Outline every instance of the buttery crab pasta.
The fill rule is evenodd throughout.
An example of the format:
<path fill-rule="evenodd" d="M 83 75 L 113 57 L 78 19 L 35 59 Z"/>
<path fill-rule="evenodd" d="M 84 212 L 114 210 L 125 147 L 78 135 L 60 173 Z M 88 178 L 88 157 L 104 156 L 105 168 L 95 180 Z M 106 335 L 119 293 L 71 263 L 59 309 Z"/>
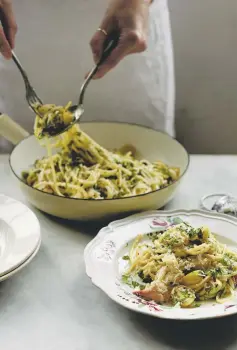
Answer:
<path fill-rule="evenodd" d="M 109 199 L 120 198 L 138 195 L 161 189 L 176 181 L 180 176 L 180 169 L 175 167 L 171 167 L 160 161 L 152 163 L 146 160 L 138 160 L 134 158 L 130 152 L 123 154 L 120 152 L 111 152 L 103 148 L 92 139 L 75 124 L 70 129 L 59 136 L 53 139 L 53 144 L 49 138 L 45 138 L 45 142 L 48 152 L 48 156 L 36 161 L 33 167 L 29 170 L 22 173 L 23 178 L 26 183 L 36 189 L 49 193 L 72 198 L 89 199 Z M 68 118 L 64 108 L 59 114 L 51 114 L 51 106 L 49 106 L 48 114 L 46 112 L 47 126 L 50 123 L 55 125 L 55 120 L 53 115 L 61 121 Z M 35 134 L 38 136 L 42 130 L 39 118 L 36 118 Z M 53 149 L 57 152 L 53 154 Z"/>
<path fill-rule="evenodd" d="M 195 228 L 187 223 L 183 223 L 169 227 L 166 231 L 161 232 L 155 232 L 148 234 L 148 240 L 144 240 L 143 236 L 139 235 L 135 240 L 130 250 L 129 255 L 123 258 L 129 262 L 129 268 L 123 276 L 123 281 L 131 286 L 135 287 L 134 293 L 146 299 L 150 299 L 162 304 L 166 303 L 185 308 L 198 306 L 198 302 L 210 299 L 216 299 L 217 302 L 222 303 L 227 299 L 232 297 L 236 285 L 237 267 L 237 254 L 219 242 L 207 227 Z"/>
<path fill-rule="evenodd" d="M 35 106 L 39 114 L 40 115 L 36 115 L 34 127 L 34 132 L 35 136 L 39 139 L 49 136 L 53 136 L 70 125 L 73 120 L 73 115 L 69 109 L 72 106 L 70 101 L 65 107 L 59 106 L 52 104 L 41 105 Z"/>

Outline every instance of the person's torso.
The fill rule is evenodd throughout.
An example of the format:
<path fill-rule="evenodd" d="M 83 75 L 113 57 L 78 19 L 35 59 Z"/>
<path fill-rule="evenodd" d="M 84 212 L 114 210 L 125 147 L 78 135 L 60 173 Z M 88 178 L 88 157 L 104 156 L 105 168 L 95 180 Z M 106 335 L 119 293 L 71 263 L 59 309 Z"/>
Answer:
<path fill-rule="evenodd" d="M 90 39 L 94 32 L 98 28 L 106 8 L 106 1 L 99 2 L 76 0 L 67 2 L 55 0 L 48 1 L 36 0 L 22 0 L 14 3 L 19 30 L 17 38 L 16 52 L 29 75 L 32 84 L 45 103 L 65 104 L 69 101 L 76 102 L 85 73 L 92 68 L 93 63 L 89 45 Z M 84 120 L 113 120 L 131 122 L 166 131 L 173 135 L 173 104 L 174 100 L 173 67 L 169 21 L 166 0 L 159 0 L 151 6 L 150 31 L 148 50 L 143 54 L 129 56 L 104 78 L 90 83 L 85 96 L 85 109 Z M 1 59 L 0 64 L 0 112 L 8 114 L 27 129 L 32 130 L 34 116 L 27 106 L 24 95 L 24 85 L 20 74 L 12 62 L 7 62 Z"/>

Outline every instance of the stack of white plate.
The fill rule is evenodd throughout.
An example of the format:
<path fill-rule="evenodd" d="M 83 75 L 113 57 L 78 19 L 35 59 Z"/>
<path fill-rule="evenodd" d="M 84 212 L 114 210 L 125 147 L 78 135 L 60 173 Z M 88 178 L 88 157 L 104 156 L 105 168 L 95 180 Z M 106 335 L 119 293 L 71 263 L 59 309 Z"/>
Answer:
<path fill-rule="evenodd" d="M 0 194 L 0 281 L 7 279 L 19 271 L 31 261 L 38 252 L 41 242 L 40 226 L 38 220 L 33 212 L 28 207 L 17 201 L 4 195 Z"/>

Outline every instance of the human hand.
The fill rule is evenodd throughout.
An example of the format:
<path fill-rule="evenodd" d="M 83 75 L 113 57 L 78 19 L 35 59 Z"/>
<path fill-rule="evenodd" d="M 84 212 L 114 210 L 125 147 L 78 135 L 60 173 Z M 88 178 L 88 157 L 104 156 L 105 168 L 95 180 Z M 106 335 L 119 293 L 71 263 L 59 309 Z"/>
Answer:
<path fill-rule="evenodd" d="M 150 0 L 112 0 L 107 10 L 100 26 L 101 29 L 97 30 L 90 43 L 95 63 L 99 61 L 103 48 L 104 43 L 107 37 L 112 33 L 117 33 L 119 37 L 119 41 L 117 47 L 112 52 L 106 61 L 99 68 L 94 78 L 97 79 L 103 77 L 107 72 L 113 68 L 127 55 L 144 51 L 146 49 L 147 29 L 148 25 L 149 9 Z"/>
<path fill-rule="evenodd" d="M 3 56 L 7 59 L 10 59 L 12 55 L 11 51 L 14 47 L 15 40 L 15 36 L 17 31 L 17 27 L 15 19 L 13 12 L 11 0 L 0 0 L 0 19 L 1 23 L 0 30 L 0 51 Z"/>

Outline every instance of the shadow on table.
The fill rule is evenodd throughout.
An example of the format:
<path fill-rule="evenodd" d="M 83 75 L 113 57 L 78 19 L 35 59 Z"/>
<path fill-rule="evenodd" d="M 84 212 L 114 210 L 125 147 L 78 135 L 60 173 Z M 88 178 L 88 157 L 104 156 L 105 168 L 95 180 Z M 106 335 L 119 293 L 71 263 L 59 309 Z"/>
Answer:
<path fill-rule="evenodd" d="M 94 220 L 83 221 L 79 221 L 64 219 L 59 218 L 45 213 L 41 211 L 38 211 L 39 215 L 41 215 L 55 223 L 63 227 L 68 228 L 69 228 L 74 231 L 83 233 L 89 235 L 93 237 L 104 227 L 105 227 L 110 223 L 114 221 L 123 219 L 131 215 L 135 214 L 134 212 L 123 214 L 125 213 L 119 214 L 111 218 L 105 218 Z M 159 209 L 160 210 L 164 210 L 165 208 L 164 207 Z"/>
<path fill-rule="evenodd" d="M 126 216 L 122 215 L 118 216 L 113 220 L 109 219 L 94 220 L 89 220 L 85 222 L 81 221 L 76 221 L 58 218 L 42 212 L 38 212 L 41 213 L 39 214 L 50 220 L 56 224 L 62 226 L 60 227 L 70 228 L 71 230 L 87 234 L 93 236 L 94 236 L 98 233 L 100 229 L 106 226 L 112 221 L 122 219 Z"/>
<path fill-rule="evenodd" d="M 131 314 L 130 317 L 136 328 L 140 328 L 143 333 L 145 332 L 157 342 L 162 343 L 171 349 L 194 350 L 226 350 L 232 344 L 237 342 L 237 315 L 217 319 L 193 321 L 174 321 L 164 320 L 137 314 Z"/>

